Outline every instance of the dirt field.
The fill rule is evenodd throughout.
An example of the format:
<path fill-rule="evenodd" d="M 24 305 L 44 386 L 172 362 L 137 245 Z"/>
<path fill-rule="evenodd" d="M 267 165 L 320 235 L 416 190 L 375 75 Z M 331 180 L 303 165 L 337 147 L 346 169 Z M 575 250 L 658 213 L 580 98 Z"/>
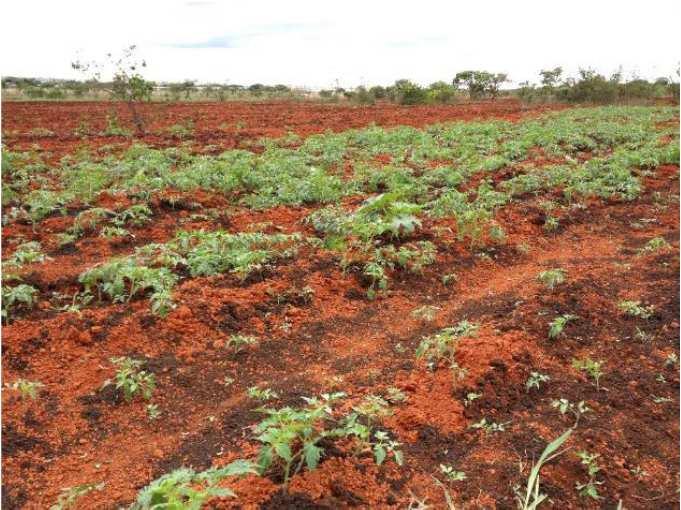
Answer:
<path fill-rule="evenodd" d="M 528 107 L 515 100 L 506 100 L 493 103 L 487 102 L 448 106 L 426 106 L 406 107 L 388 103 L 369 106 L 344 106 L 329 104 L 294 102 L 263 103 L 151 103 L 139 107 L 147 122 L 148 135 L 135 139 L 155 147 L 173 147 L 184 141 L 168 131 L 169 127 L 191 120 L 194 124 L 194 133 L 189 141 L 196 150 L 208 149 L 213 152 L 249 146 L 249 142 L 267 137 L 280 137 L 292 132 L 302 136 L 318 133 L 363 127 L 374 123 L 381 126 L 394 126 L 398 125 L 421 126 L 446 121 L 497 118 L 516 120 L 529 113 L 536 113 L 561 107 L 556 105 Z M 126 105 L 107 102 L 4 102 L 3 107 L 3 138 L 6 145 L 16 150 L 30 150 L 34 144 L 52 152 L 55 159 L 83 147 L 91 148 L 109 144 L 119 148 L 130 146 L 130 137 L 103 135 L 107 125 L 107 116 L 115 115 L 122 124 L 129 126 L 132 117 Z M 39 127 L 51 133 L 36 133 L 31 131 Z M 86 137 L 78 132 L 79 127 L 85 127 Z"/>
<path fill-rule="evenodd" d="M 401 446 L 403 466 L 392 453 L 381 465 L 348 438 L 321 440 L 324 451 L 316 470 L 301 469 L 284 491 L 278 470 L 223 481 L 238 497 L 210 499 L 206 508 L 427 508 L 447 508 L 447 497 L 458 508 L 516 508 L 516 486 L 523 491 L 531 467 L 548 443 L 575 424 L 564 453 L 541 469 L 541 491 L 550 498 L 541 508 L 623 508 L 669 509 L 678 507 L 679 445 L 679 167 L 654 151 L 678 150 L 678 108 L 647 110 L 560 112 L 574 117 L 549 117 L 558 107 L 528 109 L 513 101 L 455 106 L 396 106 L 346 107 L 303 103 L 145 105 L 149 134 L 140 139 L 102 135 L 111 106 L 105 103 L 3 103 L 3 144 L 14 153 L 33 151 L 24 159 L 16 156 L 9 171 L 3 157 L 3 184 L 16 192 L 3 206 L 3 269 L 24 242 L 37 241 L 46 258 L 19 265 L 20 282 L 37 288 L 33 306 L 16 306 L 2 331 L 3 382 L 40 381 L 35 400 L 10 387 L 2 393 L 3 508 L 45 509 L 56 502 L 63 488 L 105 483 L 79 498 L 74 508 L 114 509 L 130 505 L 149 482 L 182 466 L 201 471 L 239 459 L 256 459 L 260 448 L 252 427 L 264 418 L 257 407 L 300 407 L 304 398 L 335 391 L 347 394 L 333 407 L 336 418 L 351 412 L 369 395 L 381 396 L 385 405 L 374 422 Z M 324 241 L 296 241 L 296 252 L 258 264 L 243 277 L 233 271 L 195 275 L 188 261 L 170 269 L 177 278 L 167 316 L 152 312 L 148 290 L 120 302 L 96 295 L 78 309 L 64 309 L 85 288 L 81 276 L 91 268 L 151 243 L 171 243 L 179 230 L 216 231 L 299 235 Z M 316 166 L 339 180 L 315 199 L 289 200 L 309 181 L 290 170 L 291 184 L 259 184 L 225 189 L 156 184 L 154 170 L 167 162 L 170 174 L 221 162 L 219 152 L 237 149 L 272 159 L 275 176 L 304 151 L 305 167 Z M 368 199 L 393 194 L 412 205 L 408 225 L 372 236 L 362 245 L 363 230 L 350 231 L 339 247 L 308 218 L 316 211 L 337 205 L 354 219 Z M 64 194 L 78 169 L 61 170 L 65 156 L 116 180 L 120 161 L 150 161 L 144 183 L 108 185 L 73 196 L 40 218 L 28 199 L 41 188 Z M 149 221 L 125 223 L 126 235 L 101 236 L 101 224 L 67 243 L 60 241 L 83 213 L 96 206 L 116 213 L 142 202 L 152 211 Z M 155 376 L 156 388 L 149 403 L 139 395 L 128 401 L 109 383 L 117 370 L 110 360 L 120 355 L 143 361 L 143 370 Z M 467 193 L 469 204 L 507 192 L 509 199 L 474 211 L 488 213 L 479 239 L 460 222 L 463 213 L 436 214 L 446 192 Z M 422 267 L 395 261 L 382 266 L 390 278 L 385 290 L 367 269 L 374 248 L 417 249 L 432 244 L 435 253 Z M 476 325 L 476 332 L 458 337 L 453 357 L 428 363 L 414 354 L 423 340 L 464 321 Z M 570 178 L 575 169 L 617 158 L 630 165 L 606 174 L 586 191 Z M 318 140 L 322 150 L 304 144 L 310 135 L 372 126 L 425 128 L 389 138 L 377 130 Z M 188 157 L 148 152 L 136 159 L 123 151 L 135 141 L 160 149 L 185 145 Z M 553 168 L 546 187 L 516 190 L 506 183 Z M 460 171 L 463 180 L 444 184 L 427 173 L 445 169 Z M 539 273 L 561 268 L 566 280 L 549 289 Z M 600 379 L 574 365 L 574 360 L 602 361 Z M 194 130 L 180 138 L 166 129 L 192 118 Z M 570 138 L 571 126 L 585 125 L 592 114 L 601 123 Z M 576 452 L 598 455 L 593 477 Z M 234 349 L 233 335 L 257 336 L 257 343 Z M 264 402 L 248 392 L 254 387 L 271 389 L 276 396 Z M 260 139 L 300 135 L 272 150 Z M 636 154 L 628 134 L 639 131 L 646 140 Z M 550 338 L 550 326 L 557 317 L 567 317 L 562 331 Z M 450 121 L 467 121 L 452 131 L 427 126 Z M 448 479 L 441 465 L 466 474 L 464 480 Z M 588 481 L 597 491 L 597 499 L 579 493 Z M 118 107 L 120 125 L 130 124 L 125 108 Z M 542 122 L 556 136 L 544 142 Z M 86 121 L 90 134 L 73 134 Z M 531 141 L 519 148 L 511 144 L 522 138 Z M 148 403 L 161 414 L 151 420 Z M 574 414 L 580 401 L 590 410 Z M 572 406 L 561 414 L 559 399 Z"/>

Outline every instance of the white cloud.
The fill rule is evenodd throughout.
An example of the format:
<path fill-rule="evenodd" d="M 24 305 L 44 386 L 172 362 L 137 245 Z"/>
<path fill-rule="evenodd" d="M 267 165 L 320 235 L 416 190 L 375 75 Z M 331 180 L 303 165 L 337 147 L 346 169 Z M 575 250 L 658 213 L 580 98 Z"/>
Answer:
<path fill-rule="evenodd" d="M 2 75 L 74 77 L 69 65 L 77 56 L 93 58 L 135 43 L 149 64 L 149 77 L 158 80 L 192 79 L 238 83 L 281 83 L 313 87 L 329 87 L 338 79 L 341 85 L 389 83 L 399 78 L 410 78 L 425 84 L 440 79 L 449 80 L 457 71 L 473 68 L 507 72 L 514 81 L 535 80 L 539 69 L 561 65 L 573 75 L 579 66 L 590 66 L 608 74 L 620 67 L 648 78 L 675 74 L 679 59 L 677 22 L 681 14 L 681 3 L 676 0 L 624 1 L 616 2 L 576 0 L 567 3 L 530 1 L 444 2 L 430 0 L 379 2 L 348 0 L 343 2 L 279 1 L 242 2 L 201 0 L 154 1 L 118 0 L 114 3 L 24 0 L 3 3 Z"/>

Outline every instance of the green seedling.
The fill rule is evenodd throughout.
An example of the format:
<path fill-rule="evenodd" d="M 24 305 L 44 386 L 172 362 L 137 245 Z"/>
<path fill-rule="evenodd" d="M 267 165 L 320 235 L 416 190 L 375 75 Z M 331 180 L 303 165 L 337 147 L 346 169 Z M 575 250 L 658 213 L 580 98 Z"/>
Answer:
<path fill-rule="evenodd" d="M 442 474 L 446 477 L 447 481 L 454 482 L 461 481 L 465 481 L 467 478 L 465 472 L 455 470 L 452 466 L 440 464 L 440 470 Z"/>
<path fill-rule="evenodd" d="M 605 483 L 596 479 L 598 473 L 601 469 L 596 462 L 599 456 L 598 454 L 591 454 L 585 451 L 579 451 L 576 454 L 580 460 L 581 464 L 586 467 L 589 480 L 584 483 L 576 483 L 576 487 L 581 497 L 588 497 L 595 500 L 599 500 L 602 499 L 598 491 L 598 486 Z"/>
<path fill-rule="evenodd" d="M 122 238 L 131 235 L 129 231 L 122 227 L 116 226 L 106 226 L 101 229 L 100 236 L 104 238 L 109 239 Z"/>
<path fill-rule="evenodd" d="M 656 237 L 649 240 L 643 247 L 638 250 L 638 255 L 643 255 L 656 252 L 670 248 L 670 244 L 662 237 Z"/>
<path fill-rule="evenodd" d="M 264 408 L 259 411 L 266 414 L 266 418 L 255 427 L 256 438 L 262 445 L 257 461 L 259 474 L 263 474 L 272 467 L 279 466 L 283 467 L 284 481 L 284 486 L 288 485 L 290 477 L 301 470 L 304 464 L 310 470 L 315 470 L 323 453 L 323 449 L 318 443 L 326 437 L 337 437 L 341 433 L 336 429 L 328 429 L 324 426 L 332 417 L 332 403 L 344 396 L 343 392 L 332 394 L 323 394 L 320 399 L 314 398 L 306 399 L 307 406 L 298 409 L 286 407 L 277 410 Z"/>
<path fill-rule="evenodd" d="M 9 389 L 18 391 L 22 399 L 30 398 L 31 400 L 35 400 L 38 395 L 38 390 L 45 386 L 41 382 L 35 381 L 31 381 L 21 378 L 23 379 L 19 379 L 13 383 L 6 385 Z"/>
<path fill-rule="evenodd" d="M 103 482 L 98 484 L 84 484 L 68 488 L 62 489 L 56 503 L 51 506 L 48 510 L 67 510 L 75 507 L 78 499 L 92 491 L 96 490 L 98 491 L 104 489 L 105 483 Z"/>
<path fill-rule="evenodd" d="M 464 406 L 467 407 L 472 404 L 475 400 L 479 399 L 482 395 L 482 393 L 468 392 L 464 400 Z"/>
<path fill-rule="evenodd" d="M 541 384 L 549 381 L 551 379 L 548 375 L 537 372 L 531 372 L 531 373 L 526 382 L 526 391 L 529 393 L 532 388 L 539 389 Z"/>
<path fill-rule="evenodd" d="M 418 359 L 425 358 L 428 362 L 429 368 L 434 369 L 439 361 L 444 360 L 448 362 L 452 367 L 456 364 L 454 358 L 458 343 L 462 338 L 476 336 L 479 325 L 463 320 L 453 327 L 445 328 L 439 332 L 423 339 L 415 352 Z"/>
<path fill-rule="evenodd" d="M 130 402 L 136 394 L 140 394 L 146 400 L 150 400 L 156 385 L 155 375 L 141 369 L 144 363 L 142 361 L 133 359 L 128 357 L 117 357 L 110 360 L 117 368 L 114 380 L 116 389 L 121 390 L 126 401 Z M 110 384 L 108 380 L 105 385 Z"/>
<path fill-rule="evenodd" d="M 645 319 L 649 319 L 653 315 L 654 311 L 654 306 L 641 306 L 641 301 L 635 301 L 623 300 L 618 303 L 618 308 L 627 315 L 634 317 Z"/>
<path fill-rule="evenodd" d="M 384 417 L 390 416 L 392 412 L 387 401 L 381 397 L 376 395 L 367 395 L 362 401 L 361 403 L 353 407 L 353 410 L 360 416 L 364 417 L 367 423 L 371 427 L 377 421 Z"/>
<path fill-rule="evenodd" d="M 484 430 L 486 434 L 497 432 L 502 432 L 506 430 L 506 426 L 511 423 L 510 421 L 506 422 L 500 423 L 489 421 L 485 418 L 482 418 L 480 421 L 471 425 L 470 428 L 475 429 L 480 429 Z"/>
<path fill-rule="evenodd" d="M 599 388 L 599 383 L 600 379 L 603 375 L 602 367 L 603 363 L 602 361 L 595 361 L 588 357 L 582 360 L 574 359 L 572 363 L 573 368 L 574 368 L 587 373 L 595 382 L 597 391 Z"/>
<path fill-rule="evenodd" d="M 397 441 L 391 440 L 386 432 L 382 431 L 375 431 L 374 436 L 375 440 L 373 444 L 373 448 L 374 458 L 377 465 L 381 465 L 385 460 L 390 452 L 398 465 L 402 466 L 404 461 L 402 451 L 398 449 L 400 445 Z"/>
<path fill-rule="evenodd" d="M 20 284 L 13 287 L 9 287 L 3 284 L 2 289 L 2 318 L 8 323 L 11 315 L 11 314 L 21 307 L 26 308 L 31 308 L 35 303 L 38 292 L 38 289 L 28 284 Z"/>
<path fill-rule="evenodd" d="M 415 309 L 411 312 L 411 316 L 417 319 L 421 320 L 425 322 L 430 322 L 434 320 L 440 308 L 436 306 L 429 305 L 425 305 Z"/>
<path fill-rule="evenodd" d="M 442 284 L 446 286 L 450 285 L 458 280 L 458 276 L 454 273 L 450 273 L 442 276 L 441 280 Z"/>
<path fill-rule="evenodd" d="M 386 392 L 386 396 L 384 397 L 386 401 L 393 405 L 404 402 L 408 400 L 408 396 L 401 390 L 395 387 L 389 387 Z"/>
<path fill-rule="evenodd" d="M 15 251 L 3 264 L 7 264 L 15 266 L 21 266 L 34 263 L 42 262 L 47 258 L 41 251 L 41 243 L 34 241 L 29 242 L 23 243 L 18 246 Z"/>
<path fill-rule="evenodd" d="M 672 367 L 677 365 L 678 363 L 678 357 L 675 353 L 671 353 L 666 356 L 665 361 L 665 367 Z"/>
<path fill-rule="evenodd" d="M 543 271 L 538 274 L 538 279 L 547 289 L 552 290 L 557 286 L 565 282 L 567 271 L 563 269 L 557 268 Z"/>
<path fill-rule="evenodd" d="M 211 498 L 237 497 L 232 490 L 217 485 L 224 479 L 233 476 L 242 476 L 250 474 L 257 474 L 256 466 L 249 461 L 237 460 L 224 467 L 213 468 L 198 473 L 191 469 L 185 468 L 180 468 L 162 476 L 152 482 L 140 491 L 136 500 L 131 507 L 131 510 L 200 510 Z"/>
<path fill-rule="evenodd" d="M 562 416 L 569 412 L 575 416 L 575 422 L 572 428 L 576 428 L 581 417 L 592 410 L 586 405 L 584 401 L 580 401 L 576 403 L 571 402 L 567 399 L 562 398 L 560 399 L 555 399 L 551 401 L 551 406 L 559 411 Z"/>
<path fill-rule="evenodd" d="M 267 401 L 273 399 L 279 398 L 278 393 L 273 390 L 269 388 L 260 388 L 257 386 L 252 386 L 247 389 L 247 395 L 251 398 L 257 400 L 263 401 Z"/>
<path fill-rule="evenodd" d="M 258 342 L 258 338 L 254 336 L 244 335 L 233 335 L 229 338 L 227 342 L 227 346 L 233 348 L 235 353 L 242 351 L 246 346 L 252 345 L 256 345 Z"/>
<path fill-rule="evenodd" d="M 550 326 L 548 334 L 549 339 L 556 339 L 562 334 L 564 329 L 568 322 L 577 319 L 577 316 L 570 314 L 564 314 L 557 317 L 548 325 Z"/>
<path fill-rule="evenodd" d="M 147 414 L 150 420 L 156 420 L 161 415 L 161 411 L 159 409 L 157 404 L 149 404 L 146 406 Z"/>

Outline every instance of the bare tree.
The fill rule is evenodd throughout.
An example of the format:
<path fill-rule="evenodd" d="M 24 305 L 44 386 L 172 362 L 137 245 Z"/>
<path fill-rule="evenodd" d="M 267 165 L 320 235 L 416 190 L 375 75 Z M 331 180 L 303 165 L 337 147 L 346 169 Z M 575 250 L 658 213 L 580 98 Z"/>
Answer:
<path fill-rule="evenodd" d="M 136 56 L 136 45 L 131 45 L 123 50 L 120 56 L 116 57 L 111 53 L 107 54 L 103 62 L 92 61 L 88 62 L 76 61 L 72 63 L 72 68 L 83 73 L 96 83 L 102 85 L 101 89 L 109 93 L 111 100 L 124 101 L 128 106 L 138 133 L 145 134 L 145 124 L 144 119 L 137 106 L 139 102 L 150 100 L 154 85 L 143 77 L 141 72 L 146 66 L 146 62 Z M 102 82 L 102 74 L 107 66 L 113 67 L 113 76 L 111 82 Z"/>

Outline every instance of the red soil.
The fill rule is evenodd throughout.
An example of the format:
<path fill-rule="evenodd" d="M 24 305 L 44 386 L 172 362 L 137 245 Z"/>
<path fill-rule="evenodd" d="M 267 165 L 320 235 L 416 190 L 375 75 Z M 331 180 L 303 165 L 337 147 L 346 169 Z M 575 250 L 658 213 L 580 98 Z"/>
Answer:
<path fill-rule="evenodd" d="M 77 241 L 75 254 L 57 253 L 53 235 L 68 226 L 69 218 L 47 218 L 37 229 L 13 224 L 3 229 L 4 248 L 10 253 L 19 238 L 40 241 L 54 259 L 33 266 L 26 280 L 41 290 L 39 307 L 3 328 L 3 377 L 8 383 L 22 377 L 45 384 L 37 400 L 20 400 L 15 392 L 3 391 L 3 508 L 47 509 L 63 488 L 105 481 L 107 486 L 80 499 L 78 508 L 114 509 L 131 502 L 140 488 L 159 475 L 183 465 L 200 469 L 258 455 L 249 427 L 260 419 L 244 390 L 263 383 L 282 395 L 277 405 L 300 403 L 300 397 L 324 391 L 346 391 L 351 402 L 394 385 L 409 397 L 382 423 L 404 446 L 406 465 L 400 469 L 391 461 L 378 468 L 369 458 L 332 450 L 315 471 L 294 476 L 287 496 L 272 479 L 253 477 L 225 483 L 236 491 L 238 499 L 211 502 L 212 508 L 405 508 L 416 499 L 446 509 L 439 464 L 448 464 L 468 474 L 467 482 L 445 484 L 458 508 L 513 508 L 512 485 L 526 481 L 529 466 L 548 442 L 573 423 L 550 407 L 551 397 L 587 401 L 593 412 L 583 417 L 570 446 L 600 453 L 602 503 L 613 508 L 621 498 L 628 508 L 671 508 L 678 505 L 678 370 L 664 367 L 665 355 L 678 352 L 678 166 L 665 166 L 645 180 L 645 194 L 634 203 L 591 201 L 586 209 L 561 218 L 562 230 L 548 235 L 535 220 L 540 208 L 534 198 L 503 209 L 497 219 L 508 232 L 508 241 L 487 259 L 476 256 L 443 228 L 437 236 L 438 260 L 421 275 L 396 275 L 386 296 L 370 303 L 353 275 L 341 272 L 333 253 L 307 248 L 264 280 L 242 285 L 230 275 L 185 279 L 173 291 L 178 307 L 164 320 L 150 315 L 147 299 L 89 307 L 80 314 L 58 313 L 50 308 L 51 291 L 74 292 L 80 271 L 115 254 L 130 253 L 135 245 L 168 240 L 182 221 L 185 228 L 201 228 L 202 222 L 188 222 L 189 212 L 156 209 L 152 225 L 135 229 L 133 244 L 121 245 L 94 236 Z M 211 135 L 217 124 L 245 119 L 251 130 L 244 137 L 284 134 L 289 127 L 300 134 L 379 123 L 424 123 L 461 118 L 498 116 L 515 119 L 526 113 L 518 104 L 502 102 L 491 105 L 407 108 L 385 105 L 357 108 L 300 104 L 246 105 L 148 105 L 157 115 L 154 130 L 173 123 L 182 115 L 195 117 L 203 142 L 228 146 L 241 140 L 234 131 Z M 64 134 L 42 146 L 64 154 L 80 143 L 98 144 L 102 139 L 72 140 L 67 134 L 90 109 L 97 120 L 108 111 L 108 104 L 5 103 L 5 130 L 45 127 Z M 125 355 L 146 359 L 159 384 L 153 398 L 163 415 L 150 423 L 142 401 L 127 403 L 99 388 L 114 373 L 109 357 Z M 420 338 L 463 319 L 481 323 L 478 336 L 461 341 L 456 361 L 469 371 L 457 382 L 448 370 L 430 371 L 413 357 Z M 542 486 L 562 508 L 590 507 L 573 489 L 585 473 L 572 450 L 542 471 Z M 312 208 L 278 207 L 266 211 L 232 210 L 225 214 L 229 231 L 245 230 L 254 223 L 271 222 L 285 232 L 311 232 L 300 221 Z M 655 340 L 634 341 L 637 323 L 616 310 L 617 299 L 638 298 L 658 310 L 648 327 Z M 602 392 L 569 366 L 572 358 L 587 356 L 605 361 Z M 546 341 L 547 317 L 570 312 L 579 316 L 559 342 Z M 539 272 L 552 266 L 568 269 L 569 283 L 549 293 L 535 280 Z M 236 355 L 224 346 L 233 333 L 258 334 L 264 342 Z M 637 258 L 634 251 L 654 236 L 664 236 L 673 248 Z M 539 391 L 527 393 L 524 385 L 531 370 L 549 373 L 552 380 Z M 482 418 L 508 424 L 505 432 L 491 435 L 469 427 Z M 427 304 L 440 307 L 434 321 L 425 323 L 409 315 L 414 308 Z M 315 292 L 310 302 L 277 298 L 308 286 Z M 225 206 L 220 197 L 201 192 L 191 199 L 212 207 Z M 441 283 L 442 275 L 455 272 L 459 279 L 448 287 Z M 651 393 L 672 397 L 672 403 L 653 404 Z M 472 390 L 483 395 L 467 407 L 462 401 Z M 656 218 L 636 231 L 630 225 L 638 218 Z M 121 197 L 103 196 L 100 202 L 111 208 Z M 522 242 L 529 246 L 529 255 L 512 248 Z M 10 142 L 17 147 L 33 142 L 19 137 Z M 665 375 L 665 385 L 655 381 L 657 373 Z M 450 219 L 432 226 L 455 226 Z M 631 474 L 639 466 L 647 475 Z"/>

